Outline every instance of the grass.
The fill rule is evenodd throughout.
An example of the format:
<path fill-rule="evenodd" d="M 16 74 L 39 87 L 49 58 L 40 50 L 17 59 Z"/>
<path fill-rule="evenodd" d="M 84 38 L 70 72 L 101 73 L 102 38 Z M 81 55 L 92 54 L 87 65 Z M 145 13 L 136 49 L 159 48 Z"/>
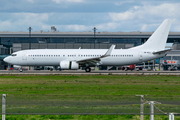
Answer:
<path fill-rule="evenodd" d="M 134 115 L 32 115 L 34 116 L 30 115 L 7 115 L 6 118 L 6 120 L 140 120 L 140 116 Z M 154 116 L 155 120 L 169 120 L 168 116 L 162 116 L 158 115 L 160 116 Z M 150 118 L 149 116 L 145 115 L 144 118 L 144 120 L 149 120 Z M 180 117 L 176 116 L 176 120 L 180 120 Z"/>
<path fill-rule="evenodd" d="M 49 113 L 50 110 L 52 114 L 53 113 L 65 113 L 69 112 L 73 114 L 74 113 L 111 113 L 109 112 L 118 113 L 135 113 L 139 114 L 139 107 L 140 98 L 134 95 L 148 95 L 144 97 L 150 101 L 158 101 L 162 103 L 162 105 L 156 105 L 162 110 L 168 112 L 179 112 L 180 110 L 179 104 L 180 98 L 180 76 L 167 76 L 155 75 L 153 76 L 135 75 L 73 75 L 0 75 L 0 94 L 7 94 L 7 112 L 12 113 Z M 47 119 L 66 119 L 110 119 L 107 117 L 112 117 L 112 119 L 120 119 L 124 120 L 129 119 L 138 119 L 139 115 L 75 115 L 52 115 L 51 118 L 46 115 Z M 19 119 L 24 117 L 29 120 L 34 119 L 46 119 L 41 115 L 7 115 L 7 119 Z M 145 112 L 149 113 L 149 105 L 145 105 Z M 159 116 L 158 120 L 159 119 L 165 119 L 169 117 L 165 116 Z M 157 113 L 160 111 L 154 111 Z M 59 118 L 63 116 L 64 118 Z M 17 116 L 21 116 L 20 118 Z"/>

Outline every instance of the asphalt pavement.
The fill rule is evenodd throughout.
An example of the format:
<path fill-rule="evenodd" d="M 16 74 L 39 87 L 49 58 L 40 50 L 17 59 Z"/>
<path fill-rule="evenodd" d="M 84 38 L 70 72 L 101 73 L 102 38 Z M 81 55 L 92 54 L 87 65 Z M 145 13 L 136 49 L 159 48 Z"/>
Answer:
<path fill-rule="evenodd" d="M 180 71 L 130 71 L 114 70 L 109 70 L 111 71 L 105 70 L 96 70 L 98 71 L 93 70 L 90 72 L 86 72 L 83 70 L 67 70 L 57 71 L 53 70 L 55 71 L 41 70 L 28 70 L 21 72 L 20 72 L 17 70 L 0 70 L 0 74 L 2 75 L 3 74 L 32 74 L 49 75 L 53 74 L 72 75 L 70 74 L 75 75 L 180 75 Z"/>

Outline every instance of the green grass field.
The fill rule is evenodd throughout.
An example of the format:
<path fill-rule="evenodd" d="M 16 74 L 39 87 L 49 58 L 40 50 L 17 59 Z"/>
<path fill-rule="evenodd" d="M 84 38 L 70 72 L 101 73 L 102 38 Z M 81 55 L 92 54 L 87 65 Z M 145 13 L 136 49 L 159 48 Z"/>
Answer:
<path fill-rule="evenodd" d="M 150 101 L 157 101 L 163 103 L 160 105 L 155 105 L 165 112 L 174 112 L 179 113 L 180 109 L 179 101 L 180 101 L 180 76 L 165 76 L 155 75 L 151 76 L 137 75 L 74 75 L 0 75 L 0 94 L 7 94 L 7 105 L 6 109 L 7 113 L 17 113 L 21 114 L 26 113 L 55 113 L 53 114 L 62 113 L 68 113 L 72 114 L 85 113 L 98 114 L 105 113 L 114 113 L 118 114 L 123 113 L 134 113 L 139 114 L 140 104 L 140 98 L 134 95 L 148 95 L 144 97 Z M 47 119 L 85 119 L 89 120 L 96 119 L 102 119 L 127 120 L 132 119 L 134 120 L 139 119 L 139 115 L 7 115 L 7 119 L 26 119 L 33 120 L 37 119 L 42 120 Z M 156 119 L 168 120 L 168 115 L 155 115 Z M 145 113 L 149 113 L 149 106 L 148 103 L 145 107 Z M 144 118 L 149 119 L 149 114 Z M 155 110 L 155 113 L 162 113 L 156 110 Z M 180 117 L 176 116 L 176 119 L 180 119 Z"/>

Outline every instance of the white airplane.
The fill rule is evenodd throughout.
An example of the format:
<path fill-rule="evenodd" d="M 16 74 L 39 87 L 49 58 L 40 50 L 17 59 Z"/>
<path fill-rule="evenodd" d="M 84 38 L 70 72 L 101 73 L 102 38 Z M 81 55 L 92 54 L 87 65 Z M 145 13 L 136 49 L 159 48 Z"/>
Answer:
<path fill-rule="evenodd" d="M 143 62 L 151 60 L 165 56 L 167 52 L 172 49 L 165 50 L 165 46 L 169 32 L 169 31 L 171 24 L 171 20 L 167 19 L 166 19 L 150 37 L 144 44 L 128 49 L 114 49 L 116 45 L 112 45 L 108 50 L 106 49 L 44 49 L 24 50 L 16 52 L 15 52 L 10 56 L 4 58 L 4 61 L 8 63 L 13 65 L 24 66 L 60 66 L 61 70 L 62 69 L 68 70 L 73 69 L 75 70 L 80 68 L 78 67 L 86 67 L 85 71 L 90 73 L 91 69 L 90 67 L 102 65 L 111 66 L 117 66 L 134 64 Z M 22 72 L 22 69 L 19 70 Z"/>

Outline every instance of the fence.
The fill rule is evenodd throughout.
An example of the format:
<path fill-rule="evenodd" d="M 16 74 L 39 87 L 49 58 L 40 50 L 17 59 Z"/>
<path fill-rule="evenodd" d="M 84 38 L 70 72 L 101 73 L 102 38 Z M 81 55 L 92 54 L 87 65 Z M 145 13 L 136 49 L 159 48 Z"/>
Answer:
<path fill-rule="evenodd" d="M 87 114 L 85 115 L 92 114 L 103 114 L 124 115 L 140 115 L 140 106 L 142 105 L 138 96 L 130 96 L 108 95 L 110 96 L 104 95 L 95 95 L 89 96 L 83 95 L 85 96 L 79 95 L 80 96 L 66 95 L 48 95 L 26 94 L 20 94 L 15 95 L 7 94 L 6 97 L 6 102 L 2 101 L 1 100 L 2 105 L 6 104 L 6 114 L 45 114 L 43 115 L 50 114 L 57 114 L 55 115 L 62 114 Z M 170 101 L 163 100 L 163 97 L 159 99 L 156 98 L 152 96 L 146 96 L 144 100 L 144 103 L 151 101 L 157 101 L 162 103 L 160 104 L 155 104 L 154 107 L 154 115 L 166 115 L 170 113 L 176 113 L 176 115 L 180 115 L 179 113 L 180 109 L 180 102 L 175 99 Z M 143 114 L 146 115 L 151 115 L 151 111 L 150 110 L 151 106 L 148 104 L 144 104 L 144 109 Z M 5 113 L 2 106 L 1 110 L 0 108 L 2 114 Z"/>

